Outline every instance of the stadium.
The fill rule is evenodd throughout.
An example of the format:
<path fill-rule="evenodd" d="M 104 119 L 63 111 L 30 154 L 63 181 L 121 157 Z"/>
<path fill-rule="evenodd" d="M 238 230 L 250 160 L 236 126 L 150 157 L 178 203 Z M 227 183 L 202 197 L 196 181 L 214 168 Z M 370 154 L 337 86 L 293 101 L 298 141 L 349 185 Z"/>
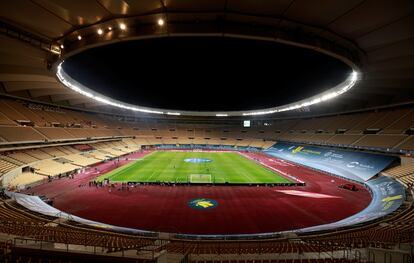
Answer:
<path fill-rule="evenodd" d="M 371 0 L 337 1 L 311 0 L 256 1 L 206 0 L 199 1 L 61 0 L 0 1 L 0 262 L 15 263 L 141 262 L 220 263 L 414 263 L 414 2 L 409 0 Z"/>

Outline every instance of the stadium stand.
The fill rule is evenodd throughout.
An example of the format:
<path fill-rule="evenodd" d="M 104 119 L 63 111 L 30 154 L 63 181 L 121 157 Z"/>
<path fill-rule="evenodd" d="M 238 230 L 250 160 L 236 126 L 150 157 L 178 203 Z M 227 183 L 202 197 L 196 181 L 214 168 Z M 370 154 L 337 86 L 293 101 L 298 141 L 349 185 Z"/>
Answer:
<path fill-rule="evenodd" d="M 54 115 L 76 115 L 76 117 L 61 118 L 59 124 L 63 127 L 51 127 L 57 122 L 56 117 L 52 119 L 50 113 L 36 109 L 36 115 L 26 113 L 24 105 L 20 102 L 16 101 L 12 103 L 8 100 L 3 99 L 2 103 L 9 109 L 3 112 L 5 120 L 20 118 L 32 123 L 33 127 L 11 126 L 9 121 L 0 126 L 0 138 L 8 142 L 25 142 L 64 141 L 95 138 L 110 138 L 116 136 L 135 136 L 139 145 L 173 144 L 219 144 L 260 147 L 267 148 L 277 140 L 304 142 L 325 145 L 344 145 L 359 148 L 390 150 L 389 149 L 413 150 L 413 136 L 405 133 L 414 125 L 412 118 L 413 112 L 408 109 L 385 110 L 344 115 L 292 120 L 273 120 L 271 127 L 259 128 L 252 128 L 246 131 L 234 126 L 223 127 L 219 125 L 196 125 L 183 128 L 177 125 L 175 129 L 167 125 L 135 122 L 134 126 L 141 127 L 137 129 L 131 129 L 131 123 L 116 120 L 116 128 L 104 128 L 114 126 L 107 123 L 114 121 L 110 116 L 101 116 L 94 114 L 62 110 Z M 81 118 L 80 125 L 77 129 L 70 126 Z M 376 134 L 364 134 L 371 131 Z M 8 105 L 13 104 L 14 109 Z"/>
<path fill-rule="evenodd" d="M 78 262 L 259 263 L 409 263 L 414 259 L 414 113 L 413 70 L 414 38 L 413 1 L 317 1 L 317 5 L 304 1 L 128 1 L 107 0 L 103 1 L 0 1 L 0 55 L 0 262 L 15 263 L 74 263 Z M 330 230 L 291 231 L 240 237 L 212 235 L 202 237 L 176 233 L 117 232 L 107 225 L 96 222 L 80 222 L 59 212 L 48 215 L 29 210 L 16 196 L 21 192 L 40 186 L 47 188 L 72 181 L 82 195 L 87 190 L 77 179 L 64 177 L 80 170 L 96 178 L 94 165 L 107 165 L 126 160 L 125 155 L 146 153 L 154 149 L 177 149 L 188 151 L 221 150 L 247 150 L 258 159 L 262 158 L 281 167 L 300 170 L 306 166 L 317 174 L 309 173 L 308 187 L 314 186 L 317 193 L 354 168 L 373 167 L 380 156 L 390 157 L 391 161 L 361 182 L 347 177 L 346 182 L 371 194 L 372 202 L 363 210 L 368 217 L 378 212 L 379 218 L 361 223 L 358 217 L 351 217 L 352 225 L 338 225 Z M 236 37 L 275 41 L 328 54 L 358 71 L 357 85 L 335 99 L 325 102 L 334 92 L 315 100 L 324 102 L 266 115 L 241 116 L 159 115 L 117 108 L 78 93 L 56 76 L 58 63 L 93 47 L 126 40 L 157 37 L 167 38 L 181 35 Z M 305 158 L 290 162 L 268 156 L 277 144 L 289 145 L 280 151 L 292 156 L 305 155 L 323 156 L 319 166 Z M 352 161 L 338 166 L 338 173 L 322 169 L 338 164 L 333 159 L 346 157 L 347 153 L 376 155 L 372 162 Z M 111 191 L 98 185 L 89 188 L 109 195 L 111 201 L 128 195 L 128 191 Z M 165 205 L 162 209 L 170 213 L 160 224 L 169 224 L 177 207 Z M 233 84 L 236 92 L 245 94 L 247 99 L 256 92 L 256 85 L 246 91 Z M 333 191 L 347 191 L 354 203 L 362 204 L 353 192 L 333 185 Z M 195 82 L 190 100 L 209 92 L 208 88 L 199 91 Z M 35 200 L 52 201 L 27 191 L 26 202 Z M 163 87 L 171 90 L 172 86 L 143 85 L 162 93 Z M 152 186 L 144 185 L 139 195 L 148 196 Z M 275 194 L 270 186 L 250 186 Z M 247 118 L 254 124 L 247 129 L 240 124 Z M 303 217 L 320 218 L 303 208 Z M 207 225 L 198 225 L 199 229 L 214 228 L 214 220 Z M 320 177 L 330 175 L 328 181 L 318 184 Z M 157 213 L 160 208 L 154 206 L 145 213 Z M 276 73 L 272 87 L 278 88 L 279 83 Z M 399 208 L 387 214 L 387 210 L 397 203 Z M 125 217 L 125 211 L 117 211 L 115 216 Z M 217 185 L 209 185 L 210 191 L 218 191 Z M 146 218 L 143 212 L 132 220 Z M 379 211 L 369 210 L 378 203 Z M 379 198 L 382 191 L 387 193 L 386 198 Z M 301 86 L 291 91 L 300 94 Z M 208 192 L 201 186 L 197 193 Z M 96 36 L 98 27 L 105 31 Z M 289 191 L 299 186 L 285 186 Z M 256 199 L 253 194 L 242 198 Z M 188 195 L 188 186 L 181 186 Z M 258 207 L 266 205 L 255 200 Z M 230 218 L 232 224 L 240 219 Z"/>
<path fill-rule="evenodd" d="M 29 172 L 24 172 L 19 175 L 14 177 L 14 178 L 9 181 L 9 187 L 12 189 L 18 189 L 21 187 L 29 186 L 35 183 L 37 183 L 45 180 L 48 178 L 45 176 L 40 174 Z"/>
<path fill-rule="evenodd" d="M 167 246 L 167 250 L 172 253 L 191 254 L 197 255 L 210 254 L 263 254 L 263 255 L 276 253 L 280 254 L 287 253 L 313 253 L 329 255 L 329 252 L 335 250 L 336 248 L 363 247 L 369 244 L 377 247 L 388 248 L 392 242 L 399 241 L 406 239 L 411 240 L 414 229 L 412 225 L 407 225 L 403 222 L 409 222 L 414 217 L 413 209 L 409 208 L 404 213 L 400 213 L 397 218 L 392 220 L 393 224 L 377 224 L 375 226 L 359 230 L 355 230 L 348 233 L 337 233 L 328 235 L 324 237 L 307 237 L 301 242 L 296 241 L 292 242 L 285 239 L 274 241 L 255 243 L 257 242 L 229 242 L 225 243 L 217 242 L 196 242 L 176 241 L 170 242 Z M 0 207 L 1 220 L 8 220 L 9 223 L 2 225 L 2 232 L 15 234 L 28 237 L 42 237 L 54 242 L 97 246 L 102 246 L 109 250 L 117 251 L 121 249 L 142 246 L 143 241 L 146 244 L 160 241 L 129 237 L 128 236 L 102 232 L 74 227 L 68 225 L 56 226 L 49 226 L 42 224 L 45 220 L 21 210 L 16 204 L 8 203 L 3 203 Z M 316 259 L 312 262 L 335 262 L 327 259 Z M 38 235 L 38 231 L 47 232 L 51 235 Z M 344 259 L 336 262 L 349 262 Z M 18 224 L 18 222 L 26 222 L 23 224 Z M 276 262 L 287 262 L 285 261 L 273 261 Z M 327 260 L 325 261 L 315 261 L 317 260 Z"/>
<path fill-rule="evenodd" d="M 80 166 L 86 166 L 99 162 L 100 160 L 92 158 L 89 156 L 81 154 L 73 154 L 69 155 L 65 155 L 65 158 L 72 162 L 74 164 Z"/>
<path fill-rule="evenodd" d="M 255 147 L 265 149 L 270 147 L 277 141 L 295 142 L 372 149 L 385 152 L 389 149 L 410 151 L 414 150 L 413 135 L 406 132 L 414 125 L 413 112 L 408 109 L 394 109 L 333 116 L 324 116 L 307 119 L 273 120 L 270 127 L 252 128 L 247 131 L 231 125 L 179 124 L 175 126 L 151 123 L 115 121 L 117 129 L 112 128 L 113 117 L 61 109 L 59 112 L 45 112 L 41 106 L 31 103 L 29 109 L 20 101 L 1 100 L 6 110 L 1 110 L 0 136 L 3 140 L 2 147 L 9 149 L 9 143 L 20 143 L 27 146 L 27 142 L 53 143 L 53 141 L 63 142 L 78 146 L 64 145 L 44 147 L 30 146 L 26 149 L 5 150 L 0 156 L 0 174 L 4 174 L 19 167 L 29 166 L 34 168 L 34 172 L 27 171 L 10 179 L 9 184 L 12 189 L 30 185 L 47 180 L 49 176 L 63 175 L 93 164 L 138 150 L 143 146 L 163 144 L 201 144 Z M 333 262 L 359 262 L 356 260 L 342 259 L 335 254 L 345 250 L 368 247 L 390 250 L 402 243 L 411 242 L 414 235 L 414 227 L 410 223 L 413 219 L 413 210 L 411 206 L 390 217 L 370 225 L 338 232 L 302 237 L 297 241 L 280 238 L 267 243 L 259 242 L 222 242 L 170 241 L 163 249 L 169 253 L 189 254 L 192 262 L 208 262 L 208 255 L 225 254 L 263 254 L 262 262 Z M 139 249 L 144 239 L 135 237 L 107 232 L 95 234 L 97 230 L 77 224 L 76 226 L 58 224 L 54 227 L 50 227 L 42 216 L 38 219 L 31 216 L 32 212 L 24 211 L 16 204 L 10 207 L 8 201 L 1 204 L 1 220 L 7 223 L 1 224 L 1 232 L 21 236 L 25 238 L 48 238 L 43 241 L 104 247 L 108 251 L 125 251 L 130 248 Z M 414 166 L 410 164 L 402 164 L 384 171 L 383 175 L 394 177 L 408 187 L 414 186 Z M 33 256 L 14 256 L 13 251 L 17 246 L 3 243 L 4 251 L 9 262 L 42 258 Z M 270 255 L 276 253 L 280 255 L 290 254 L 317 255 L 306 259 L 292 258 L 281 258 L 275 261 Z M 248 262 L 230 257 L 220 262 Z M 19 126 L 18 119 L 28 121 L 30 127 Z M 366 134 L 369 129 L 374 129 L 376 134 Z M 151 242 L 165 242 L 155 238 Z M 105 141 L 92 141 L 95 137 Z M 73 128 L 76 123 L 81 126 Z M 59 127 L 52 127 L 58 123 Z"/>
<path fill-rule="evenodd" d="M 353 143 L 353 145 L 360 146 L 372 147 L 387 148 L 392 148 L 399 144 L 401 142 L 406 139 L 407 135 L 384 135 L 380 134 L 378 135 L 365 135 Z"/>
<path fill-rule="evenodd" d="M 65 174 L 73 171 L 80 168 L 80 166 L 75 165 L 69 162 L 62 162 L 55 160 L 46 160 L 32 166 L 35 170 L 35 173 L 48 176 L 53 176 L 61 174 Z"/>
<path fill-rule="evenodd" d="M 146 246 L 148 251 L 157 252 L 161 251 L 165 244 L 161 241 L 134 237 L 109 233 L 90 229 L 83 229 L 76 226 L 48 223 L 48 218 L 40 217 L 21 210 L 14 204 L 9 202 L 0 202 L 0 219 L 2 223 L 0 226 L 0 232 L 21 236 L 26 238 L 21 240 L 28 244 L 41 241 L 48 242 L 70 244 L 76 244 L 84 246 L 90 246 L 95 249 L 98 247 L 107 253 L 111 253 L 117 256 L 115 253 L 121 250 L 139 250 Z M 16 244 L 7 243 L 2 243 L 2 249 L 3 253 L 1 259 L 5 262 L 24 262 L 24 260 L 32 260 L 43 257 L 36 255 L 36 251 L 30 250 L 26 257 L 21 257 L 21 254 L 12 251 L 19 246 Z M 69 261 L 59 261 L 62 262 L 78 262 L 67 260 L 68 254 L 63 254 L 61 259 Z M 130 262 L 142 262 L 135 255 L 134 261 Z M 150 258 L 146 260 L 142 259 L 143 262 L 151 262 Z M 30 245 L 25 248 L 32 248 L 37 246 Z M 84 262 L 84 258 L 81 259 L 78 258 L 79 262 Z M 119 257 L 114 262 L 119 261 Z M 83 254 L 84 257 L 88 254 Z"/>
<path fill-rule="evenodd" d="M 31 127 L 19 127 L 7 126 L 3 126 L 1 127 L 0 128 L 0 135 L 5 141 L 10 142 L 16 142 L 18 141 L 23 142 L 21 141 L 27 142 L 34 141 L 41 142 L 46 140 L 47 139 L 33 128 Z"/>
<path fill-rule="evenodd" d="M 4 160 L 0 160 L 0 174 L 3 174 L 16 167 L 17 167 L 17 165 Z"/>
<path fill-rule="evenodd" d="M 9 134 L 20 133 L 20 129 L 30 129 L 30 135 L 23 131 L 18 138 L 3 132 L 1 136 L 11 142 L 35 141 L 45 137 L 51 140 L 69 141 L 78 138 L 108 137 L 107 141 L 89 142 L 71 142 L 76 146 L 64 145 L 8 151 L 1 154 L 1 173 L 5 173 L 18 167 L 33 163 L 34 173 L 25 172 L 10 181 L 10 185 L 27 185 L 44 180 L 51 176 L 67 173 L 112 157 L 123 155 L 137 150 L 146 145 L 191 143 L 249 146 L 267 149 L 278 140 L 308 142 L 315 144 L 348 145 L 412 150 L 413 135 L 400 134 L 411 125 L 397 125 L 398 121 L 390 121 L 396 116 L 396 111 L 382 112 L 381 117 L 376 126 L 372 124 L 371 117 L 379 112 L 346 115 L 338 121 L 331 117 L 323 117 L 301 120 L 275 120 L 272 124 L 271 129 L 257 130 L 252 129 L 247 132 L 237 127 L 220 127 L 197 125 L 174 130 L 168 126 L 134 123 L 132 126 L 157 127 L 155 128 L 131 129 L 131 124 L 118 121 L 117 124 L 123 129 L 91 128 L 90 124 L 103 126 L 112 119 L 101 116 L 95 120 L 92 113 L 75 112 L 76 118 L 87 120 L 82 122 L 85 127 L 74 128 L 66 127 L 40 127 L 40 125 L 49 125 L 51 121 L 76 121 L 72 119 L 65 119 L 54 116 L 59 113 L 45 115 L 40 108 L 34 110 L 39 117 L 34 120 L 28 112 L 21 116 L 13 112 L 10 117 L 24 117 L 35 124 L 31 127 L 10 126 L 10 122 L 5 122 Z M 367 226 L 328 234 L 305 236 L 298 241 L 281 238 L 267 242 L 204 242 L 172 240 L 162 248 L 171 253 L 175 253 L 191 255 L 191 262 L 209 262 L 204 256 L 215 254 L 263 254 L 262 262 L 359 262 L 355 260 L 332 258 L 332 251 L 341 251 L 361 247 L 379 247 L 383 249 L 390 249 L 403 242 L 410 242 L 414 233 L 414 227 L 407 223 L 413 220 L 413 210 L 410 206 L 390 217 Z M 142 242 L 164 242 L 158 239 L 137 238 L 128 235 L 104 232 L 80 225 L 75 226 L 69 222 L 51 227 L 43 216 L 38 216 L 9 201 L 3 201 L 1 207 L 1 220 L 6 223 L 1 225 L 1 232 L 21 236 L 25 238 L 46 239 L 43 241 L 104 247 L 108 251 L 122 251 L 132 248 L 137 249 L 142 247 Z M 387 170 L 382 174 L 394 177 L 406 184 L 413 183 L 414 169 L 413 164 L 403 164 Z M 265 257 L 274 253 L 295 255 L 313 253 L 321 258 L 294 259 L 290 258 L 276 260 Z M 21 256 L 15 257 L 11 251 L 16 247 L 4 242 L 3 250 L 9 260 L 18 260 L 28 259 Z M 365 130 L 373 127 L 381 127 L 385 133 L 373 134 L 364 134 Z M 227 262 L 248 262 L 230 257 Z M 344 134 L 337 134 L 337 129 L 348 129 Z M 121 135 L 128 137 L 112 140 L 112 137 Z M 5 119 L 9 119 L 9 111 L 4 111 Z M 398 114 L 412 114 L 407 109 Z M 12 106 L 19 109 L 18 102 Z M 412 119 L 406 117 L 404 123 Z M 31 260 L 37 258 L 31 255 Z"/>

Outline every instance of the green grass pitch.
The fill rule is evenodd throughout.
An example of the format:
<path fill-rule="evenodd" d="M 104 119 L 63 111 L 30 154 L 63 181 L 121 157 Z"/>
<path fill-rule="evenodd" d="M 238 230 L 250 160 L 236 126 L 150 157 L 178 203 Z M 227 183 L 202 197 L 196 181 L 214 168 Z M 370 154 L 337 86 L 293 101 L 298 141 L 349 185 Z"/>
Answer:
<path fill-rule="evenodd" d="M 120 167 L 97 178 L 99 182 L 107 178 L 113 182 L 156 182 L 193 183 L 213 183 L 217 184 L 230 183 L 245 184 L 254 183 L 292 183 L 288 179 L 237 153 L 227 152 L 182 152 L 156 151 L 140 159 Z M 205 163 L 191 163 L 184 161 L 190 158 L 205 158 L 211 160 L 211 162 Z"/>

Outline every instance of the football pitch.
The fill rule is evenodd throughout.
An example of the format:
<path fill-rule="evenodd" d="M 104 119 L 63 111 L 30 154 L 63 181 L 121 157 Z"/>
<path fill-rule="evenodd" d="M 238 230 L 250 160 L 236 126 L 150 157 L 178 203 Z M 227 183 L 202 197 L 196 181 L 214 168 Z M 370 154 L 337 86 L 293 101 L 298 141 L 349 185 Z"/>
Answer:
<path fill-rule="evenodd" d="M 237 153 L 229 152 L 187 152 L 155 151 L 142 158 L 120 167 L 98 177 L 98 182 L 108 178 L 112 182 L 138 182 L 159 183 L 163 182 L 176 183 L 209 183 L 220 184 L 231 183 L 235 184 L 292 183 L 288 179 Z"/>

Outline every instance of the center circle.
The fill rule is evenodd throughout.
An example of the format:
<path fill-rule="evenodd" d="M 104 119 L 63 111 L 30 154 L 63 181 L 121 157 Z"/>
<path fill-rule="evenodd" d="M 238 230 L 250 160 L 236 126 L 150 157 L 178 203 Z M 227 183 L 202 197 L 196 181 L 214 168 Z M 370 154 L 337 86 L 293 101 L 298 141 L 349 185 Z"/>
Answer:
<path fill-rule="evenodd" d="M 184 160 L 185 162 L 190 163 L 208 163 L 212 162 L 212 160 L 207 158 L 188 158 Z"/>
<path fill-rule="evenodd" d="M 191 208 L 201 210 L 206 210 L 215 208 L 218 206 L 218 202 L 216 200 L 205 198 L 195 198 L 188 201 L 188 206 Z"/>

